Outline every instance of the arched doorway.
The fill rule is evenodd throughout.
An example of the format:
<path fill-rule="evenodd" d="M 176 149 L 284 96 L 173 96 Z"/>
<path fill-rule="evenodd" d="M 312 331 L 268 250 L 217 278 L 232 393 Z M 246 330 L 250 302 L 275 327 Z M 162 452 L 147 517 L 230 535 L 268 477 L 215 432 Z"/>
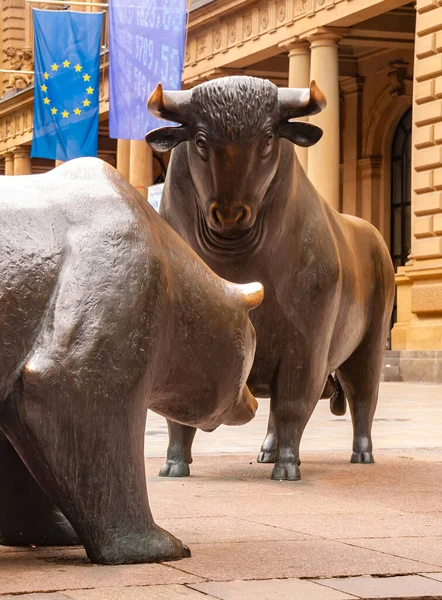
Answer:
<path fill-rule="evenodd" d="M 391 174 L 391 238 L 390 250 L 395 270 L 406 263 L 411 249 L 411 140 L 412 112 L 411 108 L 405 112 L 398 125 L 394 137 L 392 147 Z M 393 324 L 396 320 L 396 299 L 393 314 Z"/>

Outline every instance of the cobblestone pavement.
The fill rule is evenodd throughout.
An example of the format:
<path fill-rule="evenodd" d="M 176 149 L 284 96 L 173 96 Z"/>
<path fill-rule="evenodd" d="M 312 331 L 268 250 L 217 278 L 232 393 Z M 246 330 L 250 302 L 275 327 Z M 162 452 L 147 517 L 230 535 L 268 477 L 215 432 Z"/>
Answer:
<path fill-rule="evenodd" d="M 342 600 L 352 598 L 442 598 L 442 386 L 383 383 L 374 431 L 376 465 L 350 465 L 351 425 L 347 417 L 332 417 L 326 401 L 321 401 L 304 436 L 300 482 L 270 481 L 271 465 L 259 465 L 254 461 L 266 428 L 268 401 L 263 400 L 255 422 L 241 428 L 221 428 L 210 434 L 197 433 L 191 478 L 171 479 L 157 477 L 168 439 L 163 419 L 152 414 L 149 418 L 146 441 L 148 485 L 152 511 L 158 523 L 185 541 L 191 548 L 193 557 L 173 563 L 111 567 L 90 565 L 82 548 L 64 549 L 42 548 L 0 548 L 0 599 L 55 600 Z"/>

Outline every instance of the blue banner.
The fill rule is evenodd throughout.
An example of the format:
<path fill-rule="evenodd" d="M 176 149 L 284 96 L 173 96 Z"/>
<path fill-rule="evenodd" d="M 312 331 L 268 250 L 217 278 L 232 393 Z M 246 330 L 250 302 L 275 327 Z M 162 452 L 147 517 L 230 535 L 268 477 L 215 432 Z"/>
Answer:
<path fill-rule="evenodd" d="M 143 140 L 147 131 L 164 124 L 149 114 L 146 107 L 147 98 L 159 82 L 163 83 L 163 88 L 172 90 L 181 89 L 182 71 L 183 67 L 186 23 L 186 0 L 118 0 L 109 0 L 109 33 L 110 55 L 109 80 L 109 129 L 111 138 Z"/>
<path fill-rule="evenodd" d="M 34 111 L 34 126 L 31 156 L 65 161 L 76 157 L 97 155 L 99 107 L 99 72 L 102 13 L 84 13 L 68 11 L 50 11 L 33 9 L 35 70 Z"/>

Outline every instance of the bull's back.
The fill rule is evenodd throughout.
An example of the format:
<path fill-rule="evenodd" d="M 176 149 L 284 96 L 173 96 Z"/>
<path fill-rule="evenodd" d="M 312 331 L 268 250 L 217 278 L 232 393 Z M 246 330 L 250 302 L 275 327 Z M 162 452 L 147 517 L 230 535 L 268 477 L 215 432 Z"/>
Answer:
<path fill-rule="evenodd" d="M 9 178 L 2 178 L 0 182 L 0 401 L 6 397 L 19 374 L 22 366 L 35 343 L 42 323 L 47 313 L 62 261 L 63 245 L 59 231 L 57 212 L 52 210 L 32 188 L 32 176 L 29 176 L 29 181 L 25 182 L 25 177 L 12 178 L 15 185 L 11 185 Z"/>

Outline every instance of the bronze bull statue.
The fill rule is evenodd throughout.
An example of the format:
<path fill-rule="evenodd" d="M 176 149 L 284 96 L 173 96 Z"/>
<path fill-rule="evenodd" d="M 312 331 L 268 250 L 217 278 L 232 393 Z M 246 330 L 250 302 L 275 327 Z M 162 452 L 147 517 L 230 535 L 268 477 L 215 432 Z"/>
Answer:
<path fill-rule="evenodd" d="M 264 284 L 266 296 L 262 306 L 251 315 L 257 334 L 257 351 L 248 384 L 254 395 L 271 397 L 270 427 L 257 461 L 275 463 L 271 478 L 293 480 L 300 479 L 299 448 L 302 434 L 332 372 L 336 372 L 335 413 L 345 412 L 345 396 L 350 406 L 354 433 L 352 463 L 373 463 L 371 431 L 394 297 L 394 273 L 388 249 L 380 234 L 371 224 L 355 217 L 339 214 L 317 193 L 297 160 L 294 145 L 309 146 L 319 141 L 323 132 L 315 125 L 293 119 L 318 113 L 326 106 L 325 97 L 313 81 L 309 89 L 278 88 L 269 81 L 240 75 L 213 80 L 186 91 L 164 92 L 159 84 L 148 100 L 148 108 L 155 116 L 180 123 L 180 127 L 164 127 L 147 133 L 146 140 L 155 151 L 172 150 L 160 211 L 165 219 L 216 273 L 230 280 L 243 283 L 256 280 Z M 194 429 L 169 422 L 170 441 L 166 461 L 160 475 L 188 476 Z"/>
<path fill-rule="evenodd" d="M 149 507 L 144 468 L 144 432 L 147 407 L 167 417 L 197 428 L 212 429 L 220 424 L 244 424 L 254 416 L 257 404 L 246 385 L 254 354 L 255 334 L 247 313 L 262 301 L 262 285 L 237 286 L 215 275 L 115 169 L 96 159 L 77 159 L 43 175 L 0 178 L 0 448 L 0 543 L 8 545 L 74 544 L 81 540 L 91 561 L 110 564 L 162 561 L 190 555 L 186 546 L 154 523 Z"/>

